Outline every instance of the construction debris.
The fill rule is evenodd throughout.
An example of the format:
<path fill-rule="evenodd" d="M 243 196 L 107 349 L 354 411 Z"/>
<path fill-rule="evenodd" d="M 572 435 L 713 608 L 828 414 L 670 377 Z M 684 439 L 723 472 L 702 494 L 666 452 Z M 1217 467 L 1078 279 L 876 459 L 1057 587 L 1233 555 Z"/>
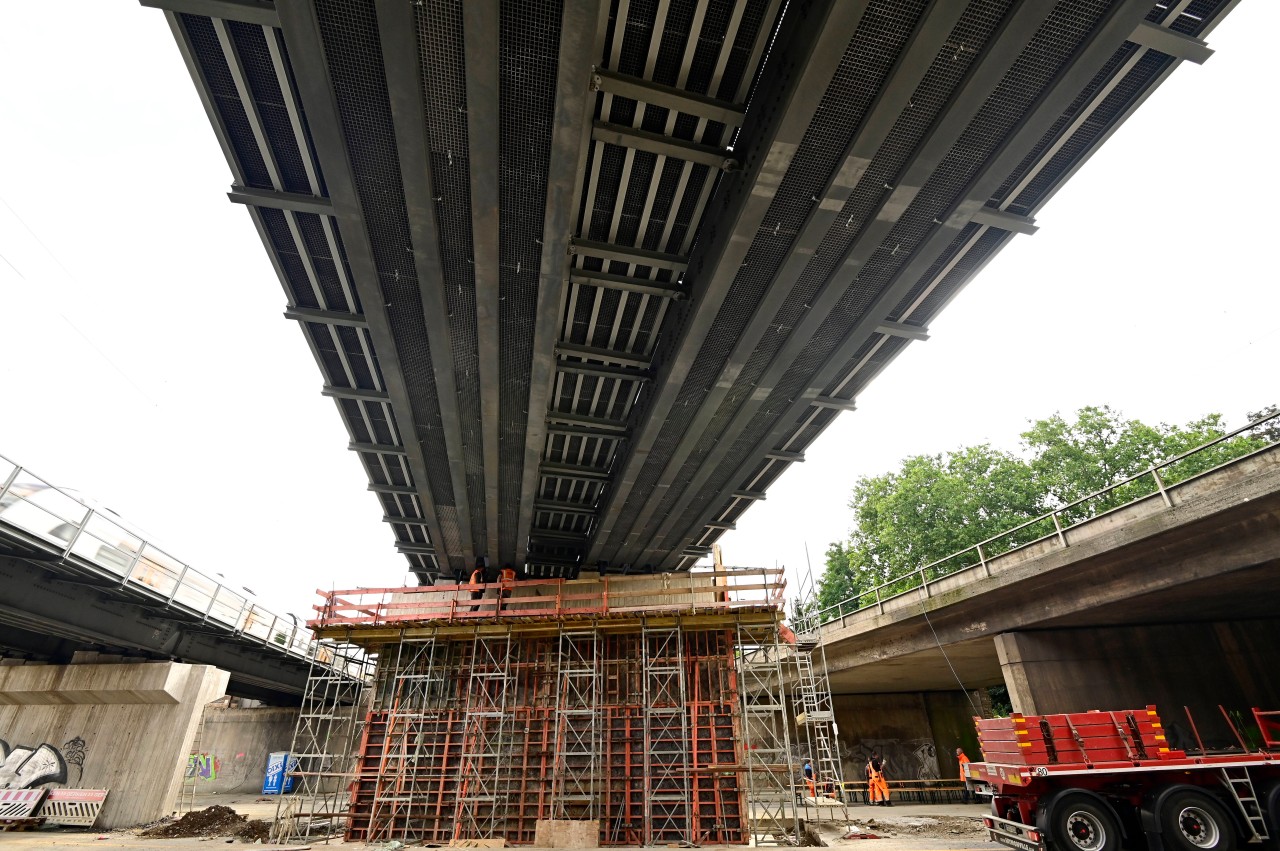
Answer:
<path fill-rule="evenodd" d="M 139 835 L 148 838 L 225 837 L 233 837 L 247 842 L 268 841 L 270 824 L 263 820 L 249 821 L 246 817 L 225 806 L 215 805 L 204 809 L 187 813 L 175 821 L 162 822 L 143 830 Z"/>

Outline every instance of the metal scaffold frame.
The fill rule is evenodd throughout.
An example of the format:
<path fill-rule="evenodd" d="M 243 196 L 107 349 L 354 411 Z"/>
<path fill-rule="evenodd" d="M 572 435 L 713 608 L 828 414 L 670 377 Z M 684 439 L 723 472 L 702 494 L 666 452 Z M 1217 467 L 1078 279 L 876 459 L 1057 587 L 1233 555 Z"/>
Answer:
<path fill-rule="evenodd" d="M 783 689 L 782 650 L 776 624 L 753 626 L 739 624 L 737 631 L 738 692 L 741 703 L 741 722 L 750 844 L 761 846 L 796 845 L 800 834 L 800 819 L 797 805 L 798 791 L 795 784 L 798 773 L 791 746 L 790 723 Z"/>
<path fill-rule="evenodd" d="M 768 700 L 781 707 L 778 637 L 782 585 L 765 571 L 718 568 L 685 587 L 647 578 L 612 582 L 598 613 L 563 614 L 568 593 L 554 598 L 555 608 L 540 618 L 438 618 L 432 605 L 414 622 L 399 594 L 368 608 L 368 623 L 342 625 L 341 636 L 378 655 L 377 675 L 363 703 L 338 695 L 324 677 L 317 677 L 299 725 L 299 745 L 320 735 L 325 721 L 365 720 L 346 740 L 359 765 L 324 789 L 331 803 L 314 809 L 338 811 L 343 777 L 349 780 L 346 839 L 351 841 L 447 844 L 467 840 L 502 840 L 508 845 L 532 844 L 543 827 L 556 831 L 593 823 L 601 845 L 736 844 L 748 839 L 744 733 L 753 726 L 745 720 L 740 684 L 755 681 L 739 672 L 738 635 L 769 647 Z M 330 776 L 342 756 L 339 743 L 311 748 Z M 669 599 L 684 595 L 691 605 L 676 611 Z M 778 729 L 785 740 L 789 721 L 782 712 Z"/>
<path fill-rule="evenodd" d="M 594 624 L 587 627 L 562 622 L 557 647 L 555 762 L 552 789 L 553 819 L 596 820 L 600 818 L 600 759 L 602 747 L 600 634 Z"/>
<path fill-rule="evenodd" d="M 658 629 L 646 623 L 642 629 L 643 692 L 644 724 L 646 746 L 644 760 L 645 791 L 645 845 L 652 845 L 695 841 L 690 835 L 691 817 L 691 790 L 689 732 L 689 712 L 686 691 L 682 632 L 678 624 Z"/>
<path fill-rule="evenodd" d="M 372 680 L 374 657 L 357 646 L 322 640 L 314 644 L 310 670 L 291 747 L 287 773 L 295 782 L 293 794 L 280 796 L 273 831 L 275 841 L 288 841 L 294 838 L 339 838 L 346 832 L 350 798 L 350 785 L 355 775 L 357 759 L 355 745 L 364 732 L 366 690 Z"/>
<path fill-rule="evenodd" d="M 495 635 L 477 633 L 473 641 L 466 708 L 455 838 L 480 839 L 494 838 L 506 820 L 514 719 L 511 709 L 516 685 L 513 670 L 513 644 L 510 630 Z"/>

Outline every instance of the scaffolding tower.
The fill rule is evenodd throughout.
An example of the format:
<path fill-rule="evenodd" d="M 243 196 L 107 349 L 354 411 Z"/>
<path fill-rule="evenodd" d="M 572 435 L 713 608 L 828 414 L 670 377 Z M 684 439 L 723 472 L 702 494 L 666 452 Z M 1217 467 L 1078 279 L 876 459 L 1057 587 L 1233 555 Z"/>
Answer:
<path fill-rule="evenodd" d="M 295 838 L 338 838 L 346 832 L 349 812 L 350 786 L 355 774 L 357 758 L 355 747 L 367 732 L 364 728 L 366 690 L 371 680 L 374 659 L 360 647 L 324 640 L 315 643 L 286 771 L 294 782 L 293 795 L 280 795 L 273 832 L 275 841 L 289 841 Z"/>
<path fill-rule="evenodd" d="M 682 632 L 679 625 L 655 627 L 646 623 L 642 629 L 644 731 L 647 746 L 644 755 L 646 845 L 693 842 L 690 832 L 691 784 L 689 752 L 689 716 L 687 704 Z"/>
<path fill-rule="evenodd" d="M 317 670 L 299 722 L 297 774 L 324 775 L 324 783 L 303 785 L 309 820 L 332 812 L 345 820 L 347 841 L 447 844 L 489 839 L 519 846 L 534 843 L 539 829 L 594 831 L 601 845 L 795 844 L 798 831 L 796 736 L 784 689 L 793 674 L 781 640 L 781 570 L 719 568 L 690 575 L 687 588 L 652 577 L 525 581 L 499 610 L 475 610 L 467 605 L 471 588 L 459 586 L 331 591 L 312 626 L 321 637 L 353 642 L 378 658 L 377 673 L 364 697 Z M 325 835 L 336 835 L 342 824 L 335 817 Z M 341 763 L 355 751 L 359 768 Z M 343 751 L 339 725 L 348 724 Z"/>
<path fill-rule="evenodd" d="M 587 626 L 562 622 L 557 647 L 555 758 L 552 789 L 552 811 L 554 819 L 577 820 L 598 820 L 600 816 L 600 785 L 602 668 L 600 654 L 600 635 L 594 624 Z"/>
<path fill-rule="evenodd" d="M 798 773 L 791 746 L 789 717 L 783 690 L 783 653 L 776 624 L 750 626 L 739 624 L 737 631 L 738 692 L 741 702 L 741 733 L 744 744 L 745 780 L 748 811 L 747 822 L 750 844 L 760 846 L 796 845 L 800 834 L 799 793 L 795 784 Z"/>
<path fill-rule="evenodd" d="M 837 747 L 834 724 L 834 712 L 827 673 L 825 654 L 817 633 L 797 633 L 794 649 L 796 727 L 803 733 L 814 778 L 810 794 L 804 798 L 807 819 L 830 820 L 837 818 L 848 821 L 842 766 Z"/>
<path fill-rule="evenodd" d="M 466 703 L 455 838 L 490 839 L 504 831 L 508 805 L 514 730 L 513 707 L 516 687 L 511 631 L 495 634 L 477 632 L 472 643 L 471 663 Z"/>

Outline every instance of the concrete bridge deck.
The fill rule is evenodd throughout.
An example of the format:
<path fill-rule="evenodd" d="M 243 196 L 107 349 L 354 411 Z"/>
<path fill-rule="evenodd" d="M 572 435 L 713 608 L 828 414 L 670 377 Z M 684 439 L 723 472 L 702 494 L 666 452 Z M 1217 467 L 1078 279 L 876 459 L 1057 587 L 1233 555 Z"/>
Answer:
<path fill-rule="evenodd" d="M 1137 640 L 1136 627 L 1161 645 L 1210 625 L 1233 624 L 1235 653 L 1262 658 L 1264 647 L 1249 644 L 1249 635 L 1274 627 L 1280 593 L 1280 446 L 1273 446 L 1169 489 L 1170 506 L 1158 494 L 1108 513 L 1065 532 L 1063 540 L 1050 538 L 928 583 L 928 596 L 917 590 L 828 623 L 822 630 L 834 692 L 847 694 L 957 689 L 957 675 L 966 687 L 1000 684 L 1022 655 L 1009 635 L 1068 636 L 1080 651 L 1101 660 L 1111 655 L 1120 665 Z M 1230 650 L 1213 665 L 1231 665 Z"/>

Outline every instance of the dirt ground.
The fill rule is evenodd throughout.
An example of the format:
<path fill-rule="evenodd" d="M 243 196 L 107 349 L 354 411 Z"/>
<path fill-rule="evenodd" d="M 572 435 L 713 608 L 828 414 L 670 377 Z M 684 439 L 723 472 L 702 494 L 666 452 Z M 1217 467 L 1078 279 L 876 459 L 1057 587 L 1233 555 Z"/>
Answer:
<path fill-rule="evenodd" d="M 891 808 L 850 807 L 848 824 L 829 821 L 815 826 L 822 840 L 829 846 L 860 851 L 994 851 L 1003 847 L 988 841 L 978 819 L 987 811 L 983 805 L 908 805 Z M 94 848 L 124 851 L 166 851 L 170 849 L 252 849 L 256 851 L 296 851 L 309 846 L 268 843 L 264 837 L 259 843 L 223 834 L 181 837 L 147 838 L 142 835 L 144 828 L 106 832 L 60 828 L 26 832 L 4 833 L 1 843 L 6 851 L 32 851 L 49 848 Z M 196 801 L 199 809 L 215 802 L 236 812 L 230 820 L 221 812 L 192 821 L 243 825 L 254 819 L 273 819 L 276 803 L 274 798 L 220 796 Z M 386 842 L 367 845 L 333 841 L 312 843 L 311 848 L 388 849 Z M 878 839 L 842 839 L 851 826 L 859 833 L 877 835 Z M 743 846 L 705 846 L 706 851 L 736 851 Z"/>

